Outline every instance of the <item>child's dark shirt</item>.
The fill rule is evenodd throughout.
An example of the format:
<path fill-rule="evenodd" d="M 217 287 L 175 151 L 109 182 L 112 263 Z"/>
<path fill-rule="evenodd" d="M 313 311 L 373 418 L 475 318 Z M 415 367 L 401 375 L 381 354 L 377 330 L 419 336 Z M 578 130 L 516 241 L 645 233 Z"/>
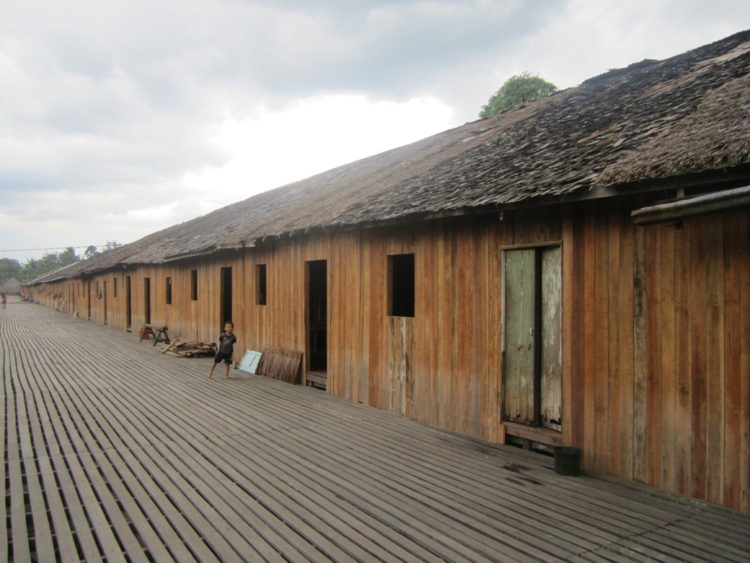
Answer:
<path fill-rule="evenodd" d="M 219 338 L 219 352 L 232 355 L 233 351 L 233 347 L 237 340 L 236 336 L 233 333 L 231 336 L 225 333 L 222 333 Z"/>

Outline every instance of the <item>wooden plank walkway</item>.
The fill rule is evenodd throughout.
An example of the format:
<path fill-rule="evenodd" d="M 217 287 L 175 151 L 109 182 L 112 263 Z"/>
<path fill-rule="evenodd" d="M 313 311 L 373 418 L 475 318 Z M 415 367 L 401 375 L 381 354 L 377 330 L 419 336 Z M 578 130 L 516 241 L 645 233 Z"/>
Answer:
<path fill-rule="evenodd" d="M 750 518 L 723 509 L 663 494 L 639 485 L 601 477 L 560 477 L 553 472 L 551 458 L 508 447 L 493 446 L 438 430 L 378 410 L 325 395 L 319 391 L 252 376 L 236 375 L 228 381 L 206 379 L 208 360 L 181 359 L 163 355 L 133 335 L 94 325 L 35 305 L 12 302 L 0 314 L 0 359 L 2 370 L 0 433 L 5 451 L 0 477 L 4 488 L 0 532 L 0 561 L 228 561 L 255 560 L 368 561 L 625 560 L 749 561 Z"/>

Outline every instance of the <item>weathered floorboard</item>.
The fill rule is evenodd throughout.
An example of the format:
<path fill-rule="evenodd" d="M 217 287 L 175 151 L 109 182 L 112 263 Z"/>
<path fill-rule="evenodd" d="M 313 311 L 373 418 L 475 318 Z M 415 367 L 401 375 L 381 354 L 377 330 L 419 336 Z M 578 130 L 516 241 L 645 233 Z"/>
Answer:
<path fill-rule="evenodd" d="M 0 318 L 4 452 L 7 468 L 3 466 L 6 560 L 202 560 L 382 560 L 386 561 L 595 560 L 662 559 L 740 561 L 750 549 L 750 517 L 659 493 L 642 485 L 597 477 L 564 478 L 553 473 L 551 458 L 455 435 L 382 411 L 323 394 L 313 389 L 237 374 L 227 382 L 206 380 L 207 361 L 171 358 L 125 334 L 32 305 L 13 303 Z"/>

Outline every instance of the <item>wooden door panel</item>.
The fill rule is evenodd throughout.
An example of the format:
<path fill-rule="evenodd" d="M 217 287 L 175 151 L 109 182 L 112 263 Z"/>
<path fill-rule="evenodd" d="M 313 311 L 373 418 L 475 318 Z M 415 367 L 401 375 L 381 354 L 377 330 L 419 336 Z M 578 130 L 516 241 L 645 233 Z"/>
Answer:
<path fill-rule="evenodd" d="M 562 362 L 561 329 L 561 247 L 551 247 L 542 251 L 541 260 L 541 327 L 540 384 L 541 388 L 540 397 L 540 425 L 560 431 L 561 427 L 561 396 Z"/>
<path fill-rule="evenodd" d="M 505 317 L 504 332 L 503 413 L 506 420 L 528 424 L 534 424 L 534 363 L 536 282 L 536 262 L 534 249 L 518 249 L 504 252 L 504 280 L 505 292 L 504 297 Z"/>

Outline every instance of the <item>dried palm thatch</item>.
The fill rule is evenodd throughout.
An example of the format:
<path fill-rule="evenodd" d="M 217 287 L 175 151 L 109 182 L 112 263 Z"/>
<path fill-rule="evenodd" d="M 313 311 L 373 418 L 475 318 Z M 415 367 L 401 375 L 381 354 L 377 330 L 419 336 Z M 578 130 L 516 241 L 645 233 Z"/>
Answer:
<path fill-rule="evenodd" d="M 406 146 L 379 154 L 250 198 L 148 236 L 60 272 L 56 279 L 133 265 L 163 263 L 227 249 L 253 247 L 270 238 L 303 234 L 314 230 L 359 227 L 495 210 L 511 205 L 564 201 L 613 186 L 621 191 L 636 190 L 641 182 L 661 181 L 698 173 L 721 174 L 728 170 L 750 171 L 750 30 L 663 61 L 645 61 L 595 77 L 578 86 L 490 119 L 473 122 Z"/>
<path fill-rule="evenodd" d="M 300 352 L 279 347 L 268 347 L 263 349 L 256 373 L 274 379 L 278 379 L 288 383 L 297 383 L 301 373 L 301 369 L 302 353 Z"/>

